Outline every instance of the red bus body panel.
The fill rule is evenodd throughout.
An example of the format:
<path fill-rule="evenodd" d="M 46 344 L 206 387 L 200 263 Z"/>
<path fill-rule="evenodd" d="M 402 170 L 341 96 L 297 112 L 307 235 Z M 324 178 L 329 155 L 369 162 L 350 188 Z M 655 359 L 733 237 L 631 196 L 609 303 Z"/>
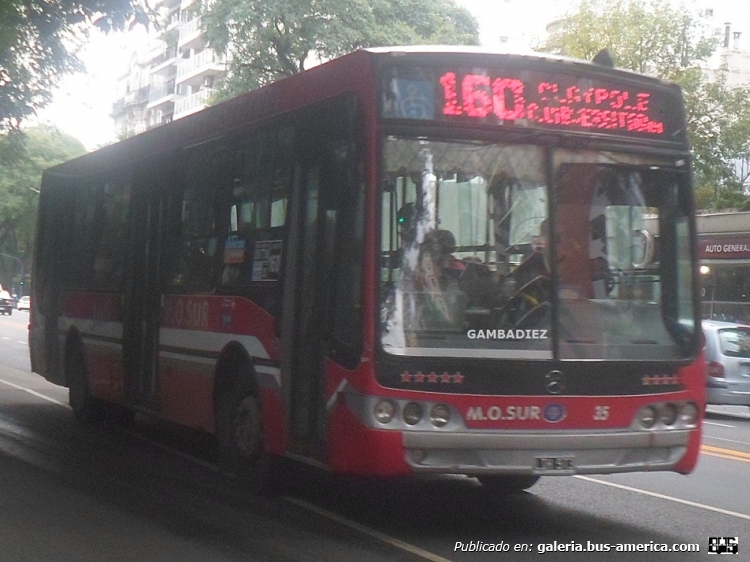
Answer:
<path fill-rule="evenodd" d="M 377 54 L 360 51 L 149 131 L 51 169 L 50 176 L 83 176 L 129 167 L 193 146 L 344 93 L 355 92 L 364 108 L 366 215 L 362 283 L 362 356 L 359 366 L 349 371 L 329 358 L 325 360 L 326 437 L 324 462 L 333 472 L 392 477 L 412 474 L 404 441 L 404 432 L 374 428 L 365 424 L 347 404 L 346 393 L 387 398 L 444 402 L 457 409 L 468 431 L 478 433 L 507 432 L 553 433 L 566 430 L 624 430 L 631 427 L 640 408 L 656 401 L 693 401 L 703 414 L 705 403 L 705 378 L 702 358 L 678 371 L 683 391 L 663 394 L 656 385 L 651 393 L 627 396 L 490 396 L 396 390 L 379 386 L 375 374 L 379 283 L 378 260 L 379 202 L 377 190 L 380 137 L 375 67 Z M 160 313 L 159 336 L 156 358 L 158 416 L 209 432 L 214 432 L 214 390 L 217 362 L 228 346 L 240 346 L 257 364 L 266 448 L 272 453 L 281 456 L 290 452 L 289 426 L 282 380 L 294 374 L 281 372 L 282 344 L 276 319 L 259 305 L 246 298 L 208 294 L 164 295 Z M 117 404 L 132 405 L 128 387 L 133 374 L 127 372 L 123 355 L 125 314 L 121 293 L 78 292 L 64 288 L 59 320 L 59 350 L 65 349 L 65 338 L 74 331 L 83 338 L 92 393 L 97 397 Z M 62 351 L 56 357 L 35 353 L 34 370 L 46 378 L 63 385 L 61 372 Z M 700 426 L 691 433 L 687 451 L 672 470 L 688 474 L 696 465 L 700 444 Z M 554 425 L 532 414 L 552 403 L 564 404 L 568 415 Z M 32 311 L 31 322 L 32 351 L 43 347 L 42 338 L 35 326 L 39 312 Z M 510 409 L 522 413 L 514 420 L 491 419 L 492 408 Z M 594 422 L 592 414 L 597 406 L 608 406 L 608 419 Z"/>

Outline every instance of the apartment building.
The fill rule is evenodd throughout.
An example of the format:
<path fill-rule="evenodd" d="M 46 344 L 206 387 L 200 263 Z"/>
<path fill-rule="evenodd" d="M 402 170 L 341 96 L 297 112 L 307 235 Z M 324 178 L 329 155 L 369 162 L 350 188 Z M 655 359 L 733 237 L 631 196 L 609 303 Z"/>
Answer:
<path fill-rule="evenodd" d="M 206 106 L 206 102 L 212 94 L 214 83 L 225 70 L 224 60 L 207 46 L 206 37 L 202 33 L 197 0 L 158 0 L 155 6 L 162 16 L 161 29 L 154 33 L 143 49 L 133 53 L 127 71 L 120 79 L 123 96 L 114 103 L 111 115 L 115 122 L 115 128 L 118 138 L 128 137 L 198 111 Z"/>

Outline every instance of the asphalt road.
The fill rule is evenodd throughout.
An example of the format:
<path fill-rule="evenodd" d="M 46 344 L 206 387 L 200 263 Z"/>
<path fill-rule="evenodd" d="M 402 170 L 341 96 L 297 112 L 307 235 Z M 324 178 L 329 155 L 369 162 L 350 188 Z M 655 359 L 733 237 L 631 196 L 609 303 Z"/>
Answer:
<path fill-rule="evenodd" d="M 448 478 L 384 482 L 338 479 L 300 469 L 286 495 L 274 498 L 248 496 L 218 468 L 210 439 L 140 418 L 131 428 L 107 425 L 81 426 L 71 417 L 66 391 L 29 372 L 25 329 L 29 314 L 15 312 L 12 317 L 0 317 L 0 498 L 0 561 L 98 561 L 351 560 L 359 562 L 387 560 L 531 560 L 544 551 L 545 560 L 717 560 L 707 552 L 709 536 L 739 537 L 740 554 L 726 559 L 750 560 L 750 492 L 747 478 L 750 461 L 750 410 L 746 408 L 712 408 L 705 425 L 704 451 L 696 471 L 688 476 L 660 473 L 591 477 L 544 478 L 527 493 L 504 497 L 489 494 L 472 478 Z M 700 553 L 615 552 L 616 545 L 626 543 L 653 550 L 664 545 L 698 544 Z M 609 552 L 575 553 L 577 547 L 611 548 Z M 509 549 L 505 552 L 475 552 L 481 548 Z"/>

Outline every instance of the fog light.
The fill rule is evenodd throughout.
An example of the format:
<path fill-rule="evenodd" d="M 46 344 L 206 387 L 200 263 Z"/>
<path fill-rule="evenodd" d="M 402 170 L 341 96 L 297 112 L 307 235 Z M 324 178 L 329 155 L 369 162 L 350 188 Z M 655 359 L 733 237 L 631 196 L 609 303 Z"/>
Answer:
<path fill-rule="evenodd" d="M 639 412 L 638 416 L 640 424 L 645 428 L 651 428 L 655 425 L 657 418 L 657 412 L 653 406 L 644 406 Z"/>
<path fill-rule="evenodd" d="M 430 414 L 430 420 L 434 426 L 438 427 L 442 427 L 446 425 L 450 420 L 450 409 L 446 405 L 442 404 L 437 404 L 432 407 Z"/>
<path fill-rule="evenodd" d="M 692 402 L 687 402 L 681 407 L 680 414 L 680 419 L 683 424 L 688 425 L 693 425 L 697 424 L 699 411 L 697 406 Z"/>
<path fill-rule="evenodd" d="M 385 424 L 389 423 L 392 419 L 394 415 L 395 411 L 395 406 L 391 401 L 387 400 L 381 400 L 375 405 L 373 413 L 375 418 L 379 423 Z"/>
<path fill-rule="evenodd" d="M 678 416 L 678 412 L 677 408 L 674 404 L 670 403 L 666 403 L 661 407 L 659 417 L 659 421 L 663 424 L 667 426 L 672 426 L 676 421 Z"/>
<path fill-rule="evenodd" d="M 403 418 L 405 422 L 409 425 L 414 425 L 421 421 L 423 414 L 423 410 L 422 406 L 418 403 L 414 402 L 410 402 L 404 407 L 403 412 Z"/>

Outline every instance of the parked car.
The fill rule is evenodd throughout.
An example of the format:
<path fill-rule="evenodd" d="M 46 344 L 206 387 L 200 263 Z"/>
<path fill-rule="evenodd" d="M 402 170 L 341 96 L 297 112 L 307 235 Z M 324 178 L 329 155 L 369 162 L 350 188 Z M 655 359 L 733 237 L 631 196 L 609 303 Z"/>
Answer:
<path fill-rule="evenodd" d="M 30 296 L 23 296 L 18 300 L 17 304 L 17 308 L 20 312 L 20 310 L 25 310 L 29 311 L 30 310 L 31 302 Z"/>
<path fill-rule="evenodd" d="M 705 357 L 707 369 L 707 403 L 717 405 L 741 405 L 750 406 L 750 326 L 727 322 L 703 320 L 702 325 L 705 338 Z"/>
<path fill-rule="evenodd" d="M 12 315 L 13 307 L 13 300 L 9 292 L 4 290 L 0 290 L 0 313 L 5 314 Z"/>

